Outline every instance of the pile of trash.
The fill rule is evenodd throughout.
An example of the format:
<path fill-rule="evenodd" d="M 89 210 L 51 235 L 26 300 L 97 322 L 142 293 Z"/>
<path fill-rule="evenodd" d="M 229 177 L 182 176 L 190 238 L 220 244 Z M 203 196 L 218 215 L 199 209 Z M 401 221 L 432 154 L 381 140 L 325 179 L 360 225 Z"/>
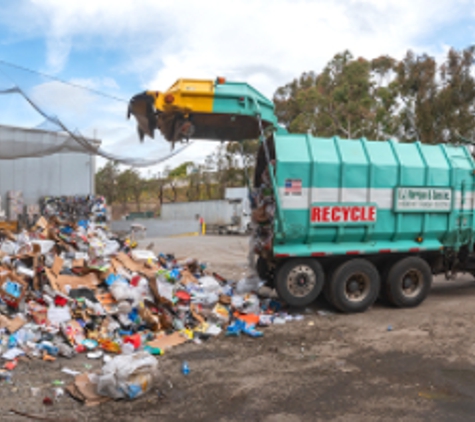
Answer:
<path fill-rule="evenodd" d="M 40 211 L 41 215 L 47 218 L 57 216 L 55 217 L 74 219 L 75 221 L 86 220 L 94 222 L 99 224 L 107 222 L 107 205 L 105 197 L 92 195 L 82 196 L 77 195 L 75 196 L 50 196 L 41 198 L 40 203 Z"/>
<path fill-rule="evenodd" d="M 205 265 L 194 259 L 178 260 L 171 254 L 155 254 L 150 250 L 138 248 L 136 243 L 126 238 L 118 238 L 104 227 L 89 220 L 64 219 L 56 215 L 49 218 L 41 217 L 30 230 L 16 234 L 0 229 L 0 355 L 6 363 L 0 373 L 0 379 L 9 380 L 22 355 L 32 359 L 51 361 L 61 358 L 71 359 L 78 354 L 86 354 L 89 359 L 104 359 L 105 365 L 100 374 L 79 374 L 68 392 L 89 404 L 97 404 L 105 399 L 134 398 L 149 390 L 157 362 L 156 358 L 170 348 L 189 341 L 199 343 L 217 335 L 261 337 L 263 333 L 259 327 L 277 323 L 283 323 L 294 318 L 284 312 L 279 301 L 270 298 L 260 299 L 256 293 L 263 282 L 256 277 L 248 277 L 234 283 L 215 273 L 210 274 Z"/>
<path fill-rule="evenodd" d="M 262 172 L 257 185 L 252 192 L 252 199 L 251 203 L 252 209 L 252 222 L 254 226 L 252 233 L 252 243 L 254 246 L 254 253 L 264 257 L 271 256 L 274 237 L 274 224 L 276 208 L 275 199 L 269 172 L 269 167 L 267 167 Z"/>

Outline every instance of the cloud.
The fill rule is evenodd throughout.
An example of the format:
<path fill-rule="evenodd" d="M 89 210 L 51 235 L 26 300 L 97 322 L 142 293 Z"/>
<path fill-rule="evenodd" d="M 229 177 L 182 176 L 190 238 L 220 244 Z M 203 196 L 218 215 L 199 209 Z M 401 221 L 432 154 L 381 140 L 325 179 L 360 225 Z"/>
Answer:
<path fill-rule="evenodd" d="M 36 103 L 48 114 L 57 114 L 66 121 L 77 121 L 89 114 L 90 107 L 94 104 L 95 97 L 87 91 L 70 86 L 57 81 L 50 81 L 35 86 L 30 93 L 32 100 Z"/>
<path fill-rule="evenodd" d="M 224 75 L 229 80 L 246 81 L 270 98 L 278 87 L 309 70 L 319 71 L 338 52 L 348 48 L 354 55 L 370 58 L 385 54 L 401 58 L 408 49 L 439 55 L 450 42 L 446 39 L 430 39 L 430 33 L 474 14 L 473 1 L 431 0 L 273 0 L 244 0 L 228 2 L 212 0 L 170 2 L 165 0 L 136 0 L 132 3 L 113 0 L 24 0 L 8 6 L 1 14 L 0 21 L 13 32 L 28 37 L 42 37 L 46 40 L 48 68 L 55 72 L 61 71 L 76 47 L 95 55 L 114 50 L 122 60 L 119 66 L 114 64 L 115 71 L 131 76 L 137 82 L 136 93 L 145 89 L 166 90 L 178 77 L 211 78 Z M 51 83 L 37 88 L 34 95 L 74 110 L 81 131 L 91 132 L 95 128 L 106 145 L 122 153 L 147 156 L 167 153 L 169 144 L 149 140 L 141 146 L 135 138 L 135 124 L 124 120 L 126 105 L 91 97 L 88 92 L 79 93 Z M 112 73 L 99 78 L 76 81 L 91 88 L 121 91 Z M 172 160 L 200 159 L 218 145 L 200 142 Z M 474 42 L 467 38 L 467 45 Z"/>
<path fill-rule="evenodd" d="M 66 64 L 72 47 L 70 39 L 63 37 L 49 36 L 47 42 L 47 65 L 46 72 L 54 74 L 61 72 Z"/>
<path fill-rule="evenodd" d="M 102 48 L 122 50 L 127 58 L 124 67 L 130 72 L 137 72 L 150 87 L 163 89 L 182 76 L 213 78 L 220 74 L 236 80 L 242 79 L 256 85 L 267 95 L 272 95 L 278 85 L 282 84 L 306 70 L 319 70 L 335 53 L 348 48 L 356 54 L 371 57 L 387 53 L 400 57 L 408 48 L 417 48 L 419 38 L 447 22 L 466 16 L 472 2 L 462 1 L 455 4 L 450 0 L 389 0 L 383 1 L 369 0 L 337 1 L 273 0 L 271 8 L 266 0 L 246 0 L 227 2 L 209 0 L 172 2 L 152 0 L 138 0 L 134 2 L 118 2 L 114 0 L 38 0 L 30 2 L 31 7 L 40 17 L 34 25 L 48 39 L 48 61 L 51 66 L 59 68 L 63 65 L 73 42 L 92 48 L 100 44 Z M 13 23 L 18 31 L 22 24 L 17 22 Z"/>

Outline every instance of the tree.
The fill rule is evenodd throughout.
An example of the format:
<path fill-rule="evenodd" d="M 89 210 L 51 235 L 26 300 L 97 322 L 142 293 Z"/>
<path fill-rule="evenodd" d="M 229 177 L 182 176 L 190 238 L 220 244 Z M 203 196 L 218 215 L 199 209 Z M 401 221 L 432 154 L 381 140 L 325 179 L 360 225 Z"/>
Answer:
<path fill-rule="evenodd" d="M 100 195 L 105 197 L 108 203 L 110 204 L 114 203 L 117 199 L 117 180 L 120 172 L 118 167 L 118 163 L 109 161 L 96 173 L 95 178 L 96 192 Z"/>
<path fill-rule="evenodd" d="M 278 89 L 274 97 L 274 101 L 276 105 L 276 113 L 279 119 L 291 132 L 306 133 L 322 136 L 339 136 L 349 138 L 365 136 L 373 137 L 375 130 L 374 120 L 375 110 L 377 105 L 371 78 L 371 62 L 361 58 L 354 60 L 349 50 L 335 55 L 319 75 L 312 72 L 303 74 L 299 80 Z"/>
<path fill-rule="evenodd" d="M 142 210 L 141 209 L 141 196 L 145 188 L 145 181 L 142 179 L 137 171 L 133 169 L 128 169 L 119 174 L 118 178 L 119 200 L 124 207 L 128 202 L 130 197 L 132 197 L 137 206 L 138 211 Z"/>
<path fill-rule="evenodd" d="M 460 52 L 450 49 L 446 60 L 440 68 L 441 88 L 439 94 L 439 99 L 438 104 L 440 116 L 440 121 L 443 128 L 443 139 L 450 142 L 458 142 L 461 136 L 473 140 L 475 137 L 475 111 L 474 107 L 475 101 L 475 82 L 472 68 L 474 61 L 475 47 L 470 47 Z"/>
<path fill-rule="evenodd" d="M 168 177 L 169 176 L 170 178 L 185 179 L 188 174 L 190 167 L 193 167 L 193 162 L 189 161 L 188 161 L 181 164 L 175 168 L 169 171 Z"/>
<path fill-rule="evenodd" d="M 274 96 L 277 118 L 291 132 L 310 133 L 316 136 L 365 137 L 372 139 L 385 139 L 394 137 L 404 142 L 418 140 L 425 143 L 458 142 L 461 137 L 475 139 L 475 84 L 473 68 L 475 56 L 475 47 L 470 47 L 461 51 L 449 50 L 443 63 L 439 65 L 434 58 L 426 54 L 417 55 L 409 50 L 400 62 L 388 56 L 381 56 L 371 60 L 360 58 L 356 59 L 347 51 L 336 55 L 319 74 L 312 72 L 304 73 L 297 79 L 277 90 Z"/>
<path fill-rule="evenodd" d="M 427 143 L 436 143 L 438 139 L 437 122 L 437 95 L 438 89 L 436 80 L 437 72 L 437 64 L 433 58 L 425 54 L 417 57 L 412 51 L 408 51 L 405 57 L 397 66 L 397 75 L 399 87 L 399 92 L 403 107 L 399 115 L 401 124 L 400 127 L 399 139 L 406 141 L 419 139 Z"/>

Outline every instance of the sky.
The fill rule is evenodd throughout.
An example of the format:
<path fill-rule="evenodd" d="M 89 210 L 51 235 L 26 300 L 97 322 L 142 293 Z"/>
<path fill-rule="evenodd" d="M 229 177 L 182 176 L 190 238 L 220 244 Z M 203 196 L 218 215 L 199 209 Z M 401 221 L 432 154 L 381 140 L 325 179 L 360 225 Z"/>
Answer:
<path fill-rule="evenodd" d="M 305 71 L 320 71 L 336 53 L 348 49 L 355 55 L 370 59 L 385 54 L 401 59 L 408 50 L 440 57 L 451 47 L 462 49 L 475 43 L 475 0 L 232 0 L 225 1 L 113 0 L 0 0 L 0 60 L 29 68 L 108 95 L 101 95 L 14 68 L 0 63 L 0 90 L 17 84 L 49 113 L 56 115 L 72 130 L 78 130 L 84 135 L 101 139 L 104 150 L 128 157 L 159 158 L 170 153 L 170 145 L 158 136 L 139 144 L 135 129 L 135 122 L 126 119 L 127 103 L 132 96 L 145 90 L 166 90 L 178 78 L 196 78 L 213 79 L 222 75 L 228 80 L 248 82 L 270 99 L 277 88 L 291 81 Z M 43 119 L 31 110 L 20 97 L 0 96 L 0 123 L 29 127 L 40 125 Z M 144 171 L 148 174 L 154 174 L 166 165 L 173 167 L 184 161 L 200 162 L 217 147 L 217 143 L 201 141 L 195 143 L 163 164 Z"/>

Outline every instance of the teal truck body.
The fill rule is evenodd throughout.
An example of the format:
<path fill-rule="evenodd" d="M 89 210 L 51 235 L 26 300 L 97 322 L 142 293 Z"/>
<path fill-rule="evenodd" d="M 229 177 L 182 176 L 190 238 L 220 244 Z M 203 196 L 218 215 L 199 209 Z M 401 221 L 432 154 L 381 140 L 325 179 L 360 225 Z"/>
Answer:
<path fill-rule="evenodd" d="M 295 256 L 300 257 L 350 254 L 357 255 L 402 252 L 439 251 L 443 248 L 457 249 L 464 245 L 473 246 L 473 231 L 475 224 L 473 209 L 474 193 L 474 160 L 466 147 L 385 141 L 376 142 L 363 139 L 351 140 L 335 138 L 327 139 L 303 135 L 287 134 L 274 137 L 276 152 L 276 180 L 283 220 L 275 222 L 274 256 L 279 257 Z"/>
<path fill-rule="evenodd" d="M 269 177 L 275 196 L 275 214 L 272 253 L 263 248 L 259 250 L 258 270 L 261 277 L 270 279 L 282 298 L 291 305 L 304 306 L 312 301 L 323 291 L 329 302 L 343 312 L 357 312 L 367 310 L 380 295 L 395 306 L 408 307 L 419 305 L 429 293 L 433 274 L 443 273 L 449 278 L 459 272 L 475 272 L 474 239 L 475 162 L 467 147 L 441 144 L 401 143 L 394 140 L 382 141 L 370 141 L 363 139 L 320 138 L 301 134 L 275 133 L 270 143 L 273 152 L 271 166 L 274 177 Z"/>

